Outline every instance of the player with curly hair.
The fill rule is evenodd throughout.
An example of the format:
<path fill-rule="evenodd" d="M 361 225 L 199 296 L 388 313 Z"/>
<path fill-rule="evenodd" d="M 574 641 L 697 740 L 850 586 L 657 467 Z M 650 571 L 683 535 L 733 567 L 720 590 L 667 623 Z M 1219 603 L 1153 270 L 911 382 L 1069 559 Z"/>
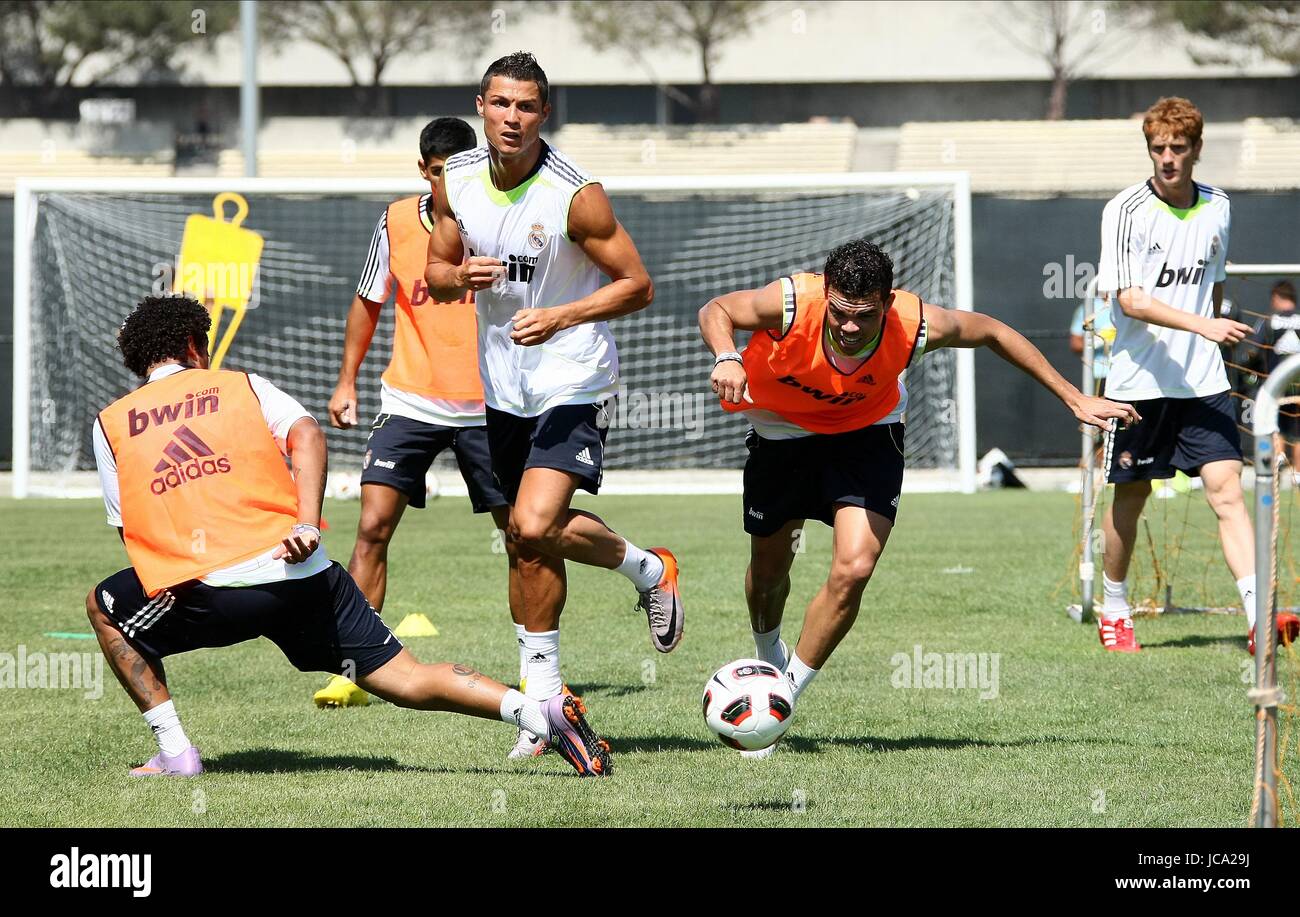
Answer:
<path fill-rule="evenodd" d="M 86 597 L 86 611 L 107 661 L 158 739 L 158 753 L 133 776 L 195 776 L 203 771 L 200 755 L 186 735 L 166 681 L 164 658 L 202 648 L 227 646 L 265 636 L 300 670 L 348 674 L 364 689 L 402 707 L 455 712 L 504 721 L 544 737 L 582 776 L 610 773 L 608 746 L 591 731 L 574 699 L 564 693 L 540 703 L 463 665 L 419 663 L 385 625 L 346 570 L 329 559 L 321 541 L 321 512 L 327 465 L 325 438 L 315 419 L 294 399 L 257 375 L 208 369 L 209 315 L 200 303 L 187 297 L 148 297 L 126 318 L 117 337 L 124 364 L 146 382 L 99 412 L 92 436 L 109 524 L 117 528 L 132 565 L 100 582 Z"/>

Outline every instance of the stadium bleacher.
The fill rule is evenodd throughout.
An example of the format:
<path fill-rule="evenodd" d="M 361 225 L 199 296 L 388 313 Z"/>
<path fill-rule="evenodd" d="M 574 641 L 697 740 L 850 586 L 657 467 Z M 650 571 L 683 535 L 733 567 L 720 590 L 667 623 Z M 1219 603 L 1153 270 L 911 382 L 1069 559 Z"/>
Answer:
<path fill-rule="evenodd" d="M 594 175 L 749 174 L 791 172 L 835 173 L 865 168 L 910 171 L 970 171 L 973 192 L 1024 195 L 1109 193 L 1148 169 L 1141 147 L 1132 142 L 1141 125 L 1139 120 L 909 122 L 896 129 L 861 130 L 850 122 L 815 121 L 775 125 L 682 126 L 565 124 L 548 138 Z M 414 174 L 411 138 L 417 135 L 425 119 L 269 118 L 259 136 L 259 174 L 268 177 L 345 177 L 410 178 Z M 179 173 L 174 148 L 158 131 L 133 132 L 134 142 L 104 142 L 103 135 L 80 131 L 76 126 L 14 119 L 0 127 L 0 194 L 11 193 L 16 177 L 160 177 Z M 1247 119 L 1241 122 L 1208 124 L 1200 175 L 1213 184 L 1240 190 L 1295 187 L 1294 164 L 1300 161 L 1300 123 L 1286 119 Z M 237 177 L 245 173 L 241 150 L 221 149 L 214 168 L 185 169 L 185 173 Z"/>
<path fill-rule="evenodd" d="M 34 119 L 0 119 L 0 195 L 13 194 L 16 178 L 143 177 L 164 177 L 175 175 L 175 155 L 170 128 L 147 122 L 129 125 L 129 130 L 110 128 L 88 129 L 76 122 L 53 122 Z"/>
<path fill-rule="evenodd" d="M 971 174 L 974 193 L 1112 193 L 1151 168 L 1140 144 L 1134 142 L 1141 129 L 1141 120 L 1135 119 L 1035 121 L 910 122 L 901 126 L 896 167 L 900 170 L 968 170 Z M 1300 127 L 1293 121 L 1249 119 L 1240 123 L 1212 123 L 1205 126 L 1206 147 L 1198 177 L 1212 184 L 1238 189 L 1295 187 L 1294 163 L 1300 162 Z"/>

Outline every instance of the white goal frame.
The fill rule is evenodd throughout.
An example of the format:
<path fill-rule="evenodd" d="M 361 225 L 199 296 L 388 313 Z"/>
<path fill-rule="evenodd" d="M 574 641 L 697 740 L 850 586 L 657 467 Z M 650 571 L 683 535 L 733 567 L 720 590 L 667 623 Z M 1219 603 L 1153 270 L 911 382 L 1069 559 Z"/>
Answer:
<path fill-rule="evenodd" d="M 417 179 L 253 178 L 203 178 L 101 179 L 18 179 L 15 186 L 14 211 L 13 365 L 13 461 L 12 494 L 16 499 L 34 495 L 30 462 L 31 324 L 31 263 L 39 193 L 111 193 L 214 194 L 226 191 L 249 193 L 411 194 L 426 191 L 428 184 Z M 954 302 L 942 305 L 966 311 L 973 310 L 973 282 L 970 175 L 966 171 L 746 175 L 618 176 L 600 179 L 609 192 L 700 191 L 734 191 L 844 189 L 903 186 L 952 188 L 954 207 Z M 955 395 L 957 412 L 958 458 L 955 484 L 936 488 L 971 493 L 977 490 L 974 351 L 956 349 Z"/>

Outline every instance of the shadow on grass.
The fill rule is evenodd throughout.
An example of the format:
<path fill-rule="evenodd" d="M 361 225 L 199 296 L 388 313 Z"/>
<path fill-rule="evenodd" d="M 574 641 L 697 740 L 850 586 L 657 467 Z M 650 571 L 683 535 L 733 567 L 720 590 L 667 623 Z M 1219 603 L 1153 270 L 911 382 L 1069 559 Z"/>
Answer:
<path fill-rule="evenodd" d="M 1122 745 L 1127 743 L 1108 738 L 1089 738 L 1073 736 L 1037 736 L 1014 740 L 990 740 L 968 737 L 913 736 L 892 738 L 873 736 L 824 736 L 793 734 L 781 739 L 785 751 L 803 753 L 814 753 L 836 748 L 856 749 L 882 753 L 932 749 L 953 750 L 968 748 L 1016 748 L 1043 745 Z M 675 736 L 621 736 L 607 738 L 613 752 L 630 754 L 678 751 L 710 751 L 723 748 L 721 743 L 693 737 Z"/>
<path fill-rule="evenodd" d="M 719 741 L 710 741 L 700 738 L 668 735 L 666 736 L 604 736 L 609 743 L 612 753 L 648 753 L 674 751 L 700 751 L 724 748 Z"/>
<path fill-rule="evenodd" d="M 792 800 L 787 799 L 783 800 L 766 800 L 724 806 L 724 811 L 776 811 L 790 813 L 795 811 Z M 815 804 L 811 801 L 805 801 L 800 812 L 804 812 L 812 809 Z"/>
<path fill-rule="evenodd" d="M 572 771 L 554 771 L 533 770 L 526 767 L 504 768 L 469 766 L 458 768 L 404 764 L 391 757 L 351 755 L 315 755 L 294 751 L 262 748 L 228 753 L 204 761 L 205 772 L 216 774 L 231 773 L 258 774 L 324 772 L 345 770 L 375 772 L 399 772 L 456 775 L 480 774 L 514 776 L 572 777 Z"/>
<path fill-rule="evenodd" d="M 1222 646 L 1241 650 L 1245 650 L 1245 638 L 1238 636 L 1225 636 L 1191 635 L 1176 639 L 1157 642 L 1151 642 L 1141 641 L 1142 649 L 1185 648 L 1215 646 Z"/>
<path fill-rule="evenodd" d="M 641 684 L 632 684 L 576 683 L 569 686 L 570 690 L 577 695 L 584 698 L 589 695 L 604 697 L 621 697 L 639 693 L 648 690 L 648 686 Z"/>

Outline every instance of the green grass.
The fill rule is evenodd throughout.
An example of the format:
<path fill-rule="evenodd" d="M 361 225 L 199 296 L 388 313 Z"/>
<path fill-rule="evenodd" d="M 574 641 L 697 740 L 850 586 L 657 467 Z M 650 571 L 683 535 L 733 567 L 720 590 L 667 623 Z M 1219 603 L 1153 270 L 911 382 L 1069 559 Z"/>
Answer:
<path fill-rule="evenodd" d="M 1107 655 L 1092 630 L 1066 619 L 1061 584 L 1071 557 L 1073 498 L 1064 494 L 1002 492 L 972 496 L 909 495 L 856 627 L 801 701 L 783 748 L 765 762 L 746 762 L 711 738 L 699 713 L 700 693 L 710 672 L 729 659 L 753 654 L 741 590 L 748 546 L 740 526 L 738 497 L 606 497 L 582 502 L 641 544 L 670 544 L 682 561 L 688 617 L 684 643 L 669 657 L 653 652 L 629 585 L 613 572 L 572 567 L 563 643 L 565 678 L 588 699 L 593 724 L 612 741 L 617 771 L 609 780 L 576 780 L 554 755 L 523 763 L 504 760 L 515 734 L 504 724 L 388 706 L 318 712 L 310 698 L 325 676 L 297 673 L 267 640 L 175 657 L 166 666 L 178 709 L 209 770 L 199 780 L 130 780 L 125 771 L 153 754 L 154 744 L 137 712 L 105 669 L 104 697 L 87 701 L 78 690 L 0 690 L 0 821 L 9 825 L 326 826 L 471 825 L 889 825 L 1240 826 L 1248 819 L 1253 746 L 1242 619 L 1207 615 L 1138 620 L 1140 655 Z M 421 660 L 461 660 L 508 681 L 518 668 L 506 603 L 504 565 L 485 517 L 470 517 L 466 500 L 446 498 L 406 515 L 393 548 L 387 621 L 421 610 L 434 619 L 441 636 L 407 641 Z M 42 636 L 45 632 L 88 631 L 82 600 L 92 584 L 124 565 L 124 554 L 95 501 L 0 501 L 0 652 L 83 652 L 96 644 Z M 890 658 L 917 645 L 929 652 L 1000 652 L 998 697 L 981 701 L 976 690 L 895 689 Z M 831 532 L 813 523 L 796 569 L 785 633 L 796 636 L 806 603 L 825 576 Z M 1233 593 L 1198 500 L 1190 567 L 1206 566 Z M 328 548 L 346 563 L 359 506 L 333 502 Z"/>

